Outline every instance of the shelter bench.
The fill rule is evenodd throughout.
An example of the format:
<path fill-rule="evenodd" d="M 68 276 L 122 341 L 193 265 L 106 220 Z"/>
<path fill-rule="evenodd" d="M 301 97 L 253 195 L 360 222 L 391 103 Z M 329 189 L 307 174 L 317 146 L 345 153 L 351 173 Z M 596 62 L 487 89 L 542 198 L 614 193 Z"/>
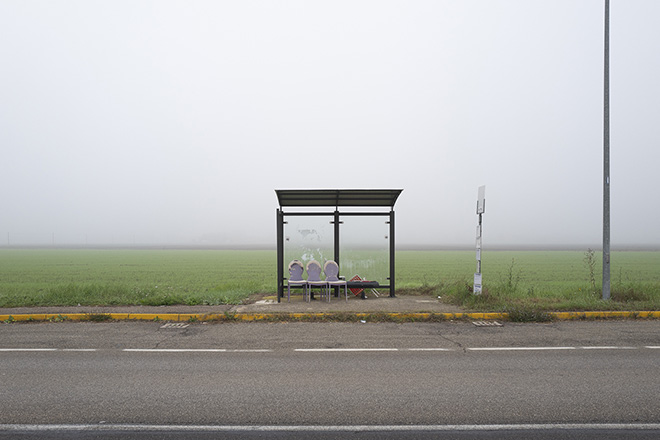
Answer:
<path fill-rule="evenodd" d="M 361 289 L 361 299 L 366 299 L 366 295 L 364 290 L 369 288 L 374 289 L 381 287 L 377 281 L 353 280 L 351 281 L 347 281 L 347 289 Z"/>

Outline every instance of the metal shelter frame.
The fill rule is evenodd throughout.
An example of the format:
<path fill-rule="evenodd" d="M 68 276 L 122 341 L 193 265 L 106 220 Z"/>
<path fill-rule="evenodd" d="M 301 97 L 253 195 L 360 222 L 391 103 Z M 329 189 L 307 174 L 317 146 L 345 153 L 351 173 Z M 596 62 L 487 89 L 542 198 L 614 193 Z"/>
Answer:
<path fill-rule="evenodd" d="M 394 205 L 403 189 L 312 189 L 302 190 L 275 190 L 278 198 L 279 206 L 277 210 L 277 261 L 278 283 L 278 303 L 284 294 L 284 226 L 286 216 L 326 216 L 334 218 L 331 222 L 334 226 L 334 260 L 338 263 L 341 271 L 340 254 L 340 216 L 389 216 L 389 272 L 389 285 L 382 285 L 378 287 L 390 289 L 390 297 L 395 297 L 395 222 Z M 340 207 L 365 208 L 389 208 L 389 211 L 369 211 L 365 212 L 345 211 L 339 211 Z M 334 207 L 334 211 L 294 211 L 284 212 L 284 207 L 291 208 L 305 208 Z"/>

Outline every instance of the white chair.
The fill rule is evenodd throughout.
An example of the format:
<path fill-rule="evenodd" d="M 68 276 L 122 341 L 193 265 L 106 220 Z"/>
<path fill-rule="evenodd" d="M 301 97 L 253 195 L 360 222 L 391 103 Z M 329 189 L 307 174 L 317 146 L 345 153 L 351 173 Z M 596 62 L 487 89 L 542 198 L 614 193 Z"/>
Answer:
<path fill-rule="evenodd" d="M 327 296 L 327 300 L 330 301 L 329 291 L 327 282 L 325 280 L 321 280 L 320 276 L 322 271 L 321 266 L 316 260 L 311 260 L 307 265 L 306 271 L 308 275 L 307 280 L 307 284 L 309 291 L 307 297 L 309 302 L 311 300 L 312 290 L 314 286 L 322 287 L 322 292 L 321 296 Z"/>
<path fill-rule="evenodd" d="M 290 302 L 291 286 L 302 286 L 303 292 L 303 297 L 304 299 L 307 291 L 307 281 L 302 277 L 304 269 L 302 262 L 298 260 L 292 260 L 289 264 L 288 269 L 289 273 L 289 277 L 287 281 L 288 289 L 288 302 Z"/>
<path fill-rule="evenodd" d="M 328 292 L 330 288 L 336 286 L 340 288 L 339 294 L 341 291 L 341 286 L 344 286 L 344 291 L 347 302 L 348 300 L 348 296 L 347 281 L 339 279 L 338 275 L 339 273 L 339 269 L 338 265 L 335 261 L 329 260 L 324 265 L 325 280 L 328 285 Z"/>

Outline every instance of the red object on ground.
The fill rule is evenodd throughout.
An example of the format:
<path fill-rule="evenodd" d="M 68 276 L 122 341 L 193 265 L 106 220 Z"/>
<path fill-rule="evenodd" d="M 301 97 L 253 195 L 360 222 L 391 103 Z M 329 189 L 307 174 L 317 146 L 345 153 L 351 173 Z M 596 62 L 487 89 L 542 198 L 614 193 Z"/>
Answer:
<path fill-rule="evenodd" d="M 362 293 L 365 290 L 362 288 L 349 288 L 350 291 L 356 296 Z M 349 280 L 352 281 L 363 281 L 361 277 L 358 276 L 360 275 L 355 275 L 354 277 Z"/>

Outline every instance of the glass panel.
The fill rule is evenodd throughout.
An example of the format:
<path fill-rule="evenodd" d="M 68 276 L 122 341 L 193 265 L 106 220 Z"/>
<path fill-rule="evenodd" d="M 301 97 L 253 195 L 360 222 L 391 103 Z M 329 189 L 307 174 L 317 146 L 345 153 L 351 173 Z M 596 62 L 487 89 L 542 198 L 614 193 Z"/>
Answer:
<path fill-rule="evenodd" d="M 355 275 L 359 275 L 363 279 L 371 281 L 377 281 L 382 285 L 389 285 L 389 223 L 389 217 L 385 216 L 342 216 L 340 228 L 340 274 L 349 280 Z"/>
<path fill-rule="evenodd" d="M 284 228 L 284 277 L 289 278 L 288 267 L 289 263 L 295 259 L 302 261 L 305 267 L 309 261 L 316 260 L 323 266 L 326 261 L 334 258 L 334 225 L 330 223 L 334 218 L 331 216 L 286 216 Z"/>

